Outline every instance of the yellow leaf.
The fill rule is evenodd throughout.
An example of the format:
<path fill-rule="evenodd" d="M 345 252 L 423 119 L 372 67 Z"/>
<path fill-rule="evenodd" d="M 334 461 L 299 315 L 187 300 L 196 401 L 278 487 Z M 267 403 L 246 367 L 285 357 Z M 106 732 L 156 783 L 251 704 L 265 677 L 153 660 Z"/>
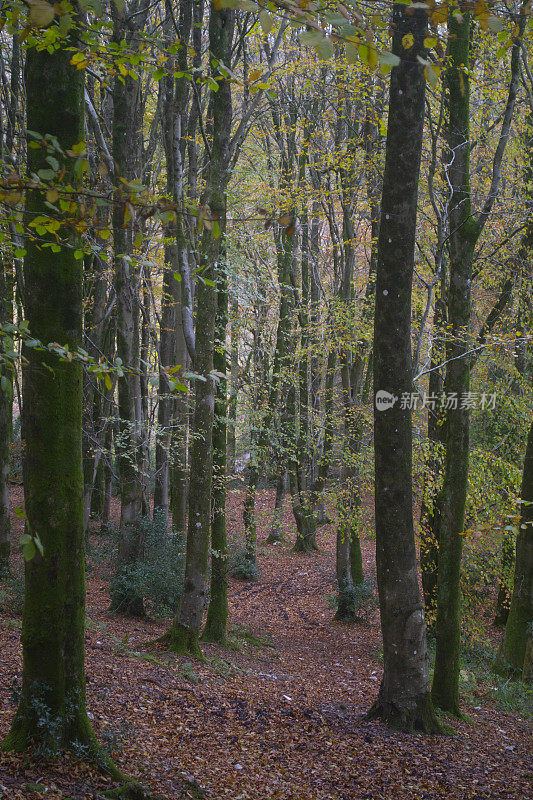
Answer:
<path fill-rule="evenodd" d="M 402 45 L 405 50 L 409 49 L 413 46 L 414 42 L 414 38 L 412 34 L 407 34 L 402 37 Z"/>
<path fill-rule="evenodd" d="M 56 202 L 59 196 L 59 192 L 55 189 L 49 189 L 46 193 L 46 200 L 52 204 Z"/>
<path fill-rule="evenodd" d="M 379 57 L 376 48 L 373 46 L 368 46 L 368 63 L 371 69 L 374 70 L 378 67 Z"/>
<path fill-rule="evenodd" d="M 258 79 L 262 76 L 263 72 L 261 69 L 254 69 L 252 70 L 251 70 L 248 76 L 249 81 L 252 82 Z"/>
<path fill-rule="evenodd" d="M 105 375 L 105 385 L 108 390 L 111 390 L 112 388 L 112 382 L 109 374 L 107 372 Z"/>
<path fill-rule="evenodd" d="M 433 88 L 436 88 L 441 70 L 441 67 L 438 65 L 432 64 L 425 67 L 424 72 L 426 80 L 428 81 Z"/>
<path fill-rule="evenodd" d="M 445 2 L 441 7 L 435 9 L 435 10 L 431 15 L 431 22 L 435 25 L 441 24 L 445 23 L 448 17 L 448 13 L 449 11 L 448 6 Z"/>

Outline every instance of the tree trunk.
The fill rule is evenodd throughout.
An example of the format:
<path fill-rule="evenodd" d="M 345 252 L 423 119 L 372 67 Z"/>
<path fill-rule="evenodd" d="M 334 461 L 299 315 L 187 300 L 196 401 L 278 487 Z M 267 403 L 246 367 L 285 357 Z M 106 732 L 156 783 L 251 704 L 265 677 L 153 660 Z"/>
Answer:
<path fill-rule="evenodd" d="M 439 730 L 433 710 L 429 688 L 429 667 L 423 606 L 419 592 L 412 506 L 412 436 L 411 413 L 396 400 L 385 407 L 377 405 L 374 413 L 376 560 L 384 655 L 384 672 L 377 700 L 369 713 L 369 717 L 380 717 L 391 724 L 406 729 Z M 378 251 L 374 343 L 374 391 L 377 404 L 384 392 L 396 398 L 411 390 L 411 295 L 416 227 L 418 183 L 424 124 L 425 78 L 416 57 L 425 52 L 423 43 L 427 29 L 427 16 L 424 10 L 406 9 L 405 4 L 395 3 L 393 11 L 394 30 L 393 51 L 402 60 L 391 72 L 389 114 Z M 406 51 L 402 44 L 402 37 L 413 36 L 413 45 Z"/>
<path fill-rule="evenodd" d="M 189 413 L 188 400 L 189 394 L 179 392 L 176 397 L 174 411 L 174 425 L 171 444 L 171 460 L 170 473 L 171 495 L 170 500 L 173 526 L 176 531 L 186 532 L 187 506 L 187 466 Z M 176 363 L 187 367 L 188 361 L 187 349 L 181 323 L 182 305 L 181 283 L 179 301 L 176 311 Z"/>
<path fill-rule="evenodd" d="M 239 306 L 237 297 L 231 297 L 231 304 L 230 329 L 230 343 L 231 351 L 230 358 L 231 380 L 228 407 L 227 463 L 227 470 L 229 475 L 234 475 L 235 471 L 236 443 L 236 428 L 237 418 L 239 371 L 239 352 L 238 348 L 239 342 L 238 336 L 239 332 Z"/>
<path fill-rule="evenodd" d="M 13 371 L 16 365 L 11 366 L 1 365 L 0 370 L 1 383 L 0 390 L 0 577 L 8 575 L 10 570 L 9 564 L 11 531 L 10 521 L 9 490 L 10 460 L 10 445 L 12 434 L 13 386 Z M 11 322 L 13 318 L 13 293 L 11 276 L 8 272 L 5 262 L 0 255 L 0 324 Z"/>
<path fill-rule="evenodd" d="M 267 543 L 273 544 L 283 541 L 283 505 L 285 490 L 285 469 L 284 466 L 278 469 L 276 481 L 276 487 L 275 502 L 272 516 L 271 527 L 269 534 L 267 538 Z"/>
<path fill-rule="evenodd" d="M 174 278 L 175 268 L 174 247 L 167 245 L 165 249 L 165 266 L 163 278 L 163 291 L 161 313 L 161 325 L 159 347 L 159 382 L 158 395 L 159 399 L 156 441 L 155 466 L 155 479 L 153 511 L 154 515 L 159 512 L 168 520 L 169 506 L 169 458 L 171 442 L 173 411 L 175 400 L 171 387 L 172 374 L 170 370 L 174 365 L 176 346 L 176 306 L 178 282 Z"/>
<path fill-rule="evenodd" d="M 435 299 L 432 348 L 429 379 L 429 397 L 437 397 L 434 408 L 428 407 L 428 444 L 429 450 L 425 467 L 423 493 L 420 516 L 420 562 L 427 624 L 434 622 L 437 598 L 439 536 L 440 516 L 439 497 L 440 493 L 438 485 L 441 479 L 444 465 L 445 429 L 443 425 L 443 413 L 439 406 L 443 388 L 442 368 L 438 365 L 445 359 L 444 346 L 444 328 L 446 317 L 446 301 L 445 297 L 446 285 L 444 263 L 442 269 L 440 290 Z"/>
<path fill-rule="evenodd" d="M 211 536 L 211 576 L 210 597 L 205 627 L 201 640 L 222 644 L 226 643 L 227 633 L 228 605 L 228 552 L 226 530 L 226 503 L 227 419 L 228 407 L 227 380 L 222 378 L 217 382 L 215 401 L 215 414 L 213 434 L 213 486 Z M 219 271 L 217 284 L 218 296 L 215 339 L 214 369 L 225 376 L 227 372 L 226 339 L 226 331 L 228 320 L 228 283 L 225 263 Z"/>
<path fill-rule="evenodd" d="M 449 207 L 450 229 L 449 251 L 450 263 L 450 283 L 448 295 L 448 310 L 449 340 L 446 350 L 447 365 L 444 389 L 446 398 L 455 393 L 457 407 L 446 410 L 446 449 L 444 483 L 438 503 L 440 512 L 439 559 L 436 629 L 436 659 L 432 694 L 435 705 L 459 716 L 460 624 L 461 607 L 460 576 L 468 475 L 469 439 L 469 410 L 461 407 L 461 396 L 470 389 L 469 333 L 471 316 L 471 286 L 473 253 L 477 235 L 477 227 L 471 213 L 469 149 L 469 79 L 462 65 L 469 64 L 471 15 L 465 13 L 461 21 L 452 15 L 449 20 L 449 66 L 446 77 L 449 90 L 449 150 L 454 156 L 448 172 L 452 189 Z"/>
<path fill-rule="evenodd" d="M 180 272 L 180 254 L 183 222 L 180 216 L 174 225 L 177 235 L 175 244 L 166 246 L 162 304 L 159 355 L 159 386 L 158 431 L 156 445 L 156 477 L 154 493 L 154 513 L 158 507 L 168 519 L 170 496 L 170 457 L 173 419 L 175 425 L 176 398 L 170 391 L 170 382 L 174 374 L 171 367 L 184 366 L 184 361 L 176 363 L 177 337 L 181 337 L 181 310 L 178 306 L 181 299 L 181 283 L 174 277 Z M 175 58 L 170 56 L 167 63 L 167 72 L 163 86 L 163 127 L 167 180 L 167 191 L 179 210 L 183 210 L 184 176 L 182 152 L 184 143 L 183 125 L 189 96 L 189 82 L 186 77 L 174 78 L 175 60 L 179 70 L 186 74 L 188 69 L 188 45 L 192 23 L 192 2 L 182 2 L 180 6 L 179 27 L 181 46 Z M 175 35 L 172 22 L 173 14 L 169 0 L 166 2 L 165 34 L 170 45 Z M 166 235 L 172 236 L 174 226 L 170 225 Z"/>
<path fill-rule="evenodd" d="M 231 86 L 229 81 L 219 70 L 219 61 L 229 65 L 234 26 L 234 11 L 227 9 L 216 10 L 213 6 L 210 11 L 209 36 L 213 74 L 217 78 L 218 92 L 211 92 L 212 140 L 204 206 L 209 216 L 217 222 L 218 236 L 214 224 L 212 230 L 205 229 L 201 243 L 201 275 L 203 280 L 199 280 L 194 369 L 201 378 L 196 380 L 195 395 L 194 429 L 192 438 L 185 575 L 183 592 L 179 610 L 166 637 L 171 650 L 179 653 L 190 652 L 202 659 L 198 638 L 207 597 L 207 579 L 211 514 L 212 448 L 215 395 L 215 385 L 212 373 L 217 303 L 216 280 L 221 256 L 224 252 L 222 241 L 225 229 L 226 209 L 226 193 L 229 177 L 229 148 L 232 114 Z"/>
<path fill-rule="evenodd" d="M 459 691 L 461 612 L 460 578 L 465 506 L 467 492 L 469 445 L 469 412 L 460 399 L 469 390 L 471 358 L 470 353 L 471 295 L 472 265 L 476 243 L 491 212 L 500 184 L 502 159 L 508 139 L 519 86 L 520 74 L 520 55 L 526 14 L 515 15 L 516 32 L 511 53 L 511 80 L 498 143 L 493 160 L 491 186 L 481 211 L 474 218 L 471 205 L 469 155 L 470 78 L 467 66 L 470 61 L 471 21 L 470 4 L 461 2 L 459 15 L 449 15 L 449 66 L 446 73 L 449 96 L 448 144 L 451 156 L 447 174 L 451 192 L 449 207 L 449 223 L 450 285 L 448 296 L 448 343 L 446 354 L 448 361 L 444 388 L 447 399 L 445 475 L 440 501 L 439 567 L 436 629 L 436 658 L 432 694 L 435 704 L 447 711 L 459 715 Z"/>
<path fill-rule="evenodd" d="M 144 616 L 144 600 L 134 588 L 124 592 L 123 574 L 139 557 L 141 546 L 139 524 L 142 516 L 144 494 L 143 465 L 144 457 L 142 399 L 140 373 L 139 273 L 133 257 L 134 251 L 133 221 L 127 215 L 128 185 L 118 183 L 113 210 L 113 244 L 115 259 L 115 278 L 117 329 L 116 354 L 128 369 L 118 382 L 118 408 L 119 424 L 115 442 L 120 481 L 121 513 L 117 579 L 112 587 L 111 608 L 122 615 Z M 129 76 L 115 78 L 113 97 L 113 155 L 118 175 L 127 181 L 140 178 L 141 126 L 140 83 Z M 116 43 L 126 39 L 135 50 L 137 32 L 144 26 L 145 12 L 136 17 L 132 26 L 127 28 L 124 18 L 114 9 L 114 27 L 113 38 Z"/>
<path fill-rule="evenodd" d="M 43 546 L 25 565 L 25 596 L 22 628 L 23 662 L 22 692 L 12 726 L 2 749 L 26 750 L 30 745 L 57 750 L 77 744 L 88 746 L 93 757 L 98 749 L 86 714 L 84 660 L 84 609 L 85 599 L 82 454 L 81 443 L 82 394 L 82 362 L 61 360 L 55 355 L 26 348 L 23 381 L 23 436 L 25 443 L 24 487 L 28 534 Z M 24 270 L 26 311 L 31 335 L 46 343 L 55 342 L 68 345 L 72 352 L 82 345 L 82 261 L 74 258 L 77 241 L 62 229 L 61 252 L 42 248 L 32 236 L 27 238 Z M 26 67 L 27 125 L 30 130 L 54 136 L 66 152 L 83 139 L 84 75 L 70 65 L 71 53 L 63 49 L 52 53 L 28 48 Z M 26 209 L 28 220 L 49 212 L 42 189 L 28 190 Z M 29 171 L 35 172 L 45 167 L 45 150 L 28 148 Z M 73 158 L 65 157 L 65 183 L 75 183 Z M 54 724 L 43 725 L 39 710 L 45 706 Z"/>
<path fill-rule="evenodd" d="M 512 597 L 500 658 L 517 670 L 524 670 L 524 676 L 527 678 L 531 671 L 531 653 L 527 664 L 528 642 L 532 635 L 531 627 L 533 620 L 533 423 L 529 432 L 524 463 L 521 493 L 520 518 L 516 542 L 516 554 Z"/>

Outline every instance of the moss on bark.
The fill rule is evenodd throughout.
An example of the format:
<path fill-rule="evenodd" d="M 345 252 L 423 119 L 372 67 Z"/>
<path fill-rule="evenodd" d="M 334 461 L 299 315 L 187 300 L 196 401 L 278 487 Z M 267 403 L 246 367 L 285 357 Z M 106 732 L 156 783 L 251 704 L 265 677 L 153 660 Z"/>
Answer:
<path fill-rule="evenodd" d="M 24 484 L 28 534 L 39 538 L 43 548 L 25 566 L 25 594 L 22 628 L 23 663 L 22 690 L 15 718 L 2 748 L 23 751 L 33 746 L 65 748 L 77 742 L 87 746 L 93 759 L 102 757 L 86 715 L 84 661 L 84 621 L 85 593 L 82 456 L 81 452 L 82 370 L 80 362 L 61 361 L 55 355 L 26 348 L 23 375 L 23 403 L 22 433 L 25 443 Z M 32 336 L 46 342 L 59 342 L 74 350 L 82 345 L 82 262 L 73 258 L 76 242 L 66 227 L 61 229 L 61 250 L 57 253 L 41 247 L 41 241 L 27 236 L 24 266 L 26 314 Z M 28 49 L 26 68 L 27 122 L 29 129 L 54 136 L 65 152 L 84 139 L 83 73 L 70 66 L 70 53 L 62 49 L 51 54 Z M 25 207 L 29 219 L 48 212 L 42 190 L 29 189 Z M 28 148 L 29 170 L 36 172 L 45 166 L 46 151 Z M 65 157 L 66 180 L 75 181 L 72 159 Z M 45 708 L 51 722 L 51 731 L 40 721 L 39 708 Z"/>
<path fill-rule="evenodd" d="M 503 660 L 517 670 L 525 670 L 526 675 L 531 673 L 531 665 L 526 663 L 526 654 L 532 634 L 531 628 L 533 621 L 533 423 L 529 432 L 524 463 L 521 493 L 521 513 L 516 544 L 516 553 L 513 588 L 509 613 L 506 626 L 503 650 Z"/>
<path fill-rule="evenodd" d="M 449 147 L 453 155 L 449 176 L 452 192 L 449 205 L 450 225 L 450 284 L 448 296 L 448 318 L 450 333 L 446 351 L 448 361 L 444 386 L 445 395 L 460 397 L 470 389 L 470 370 L 468 333 L 470 325 L 472 262 L 478 229 L 471 216 L 469 141 L 470 86 L 466 66 L 469 62 L 471 26 L 471 15 L 467 13 L 461 17 L 449 16 L 449 65 L 446 76 L 449 93 Z M 459 694 L 461 604 L 460 580 L 469 454 L 469 411 L 460 401 L 446 412 L 446 451 L 443 489 L 437 502 L 440 513 L 439 524 L 439 560 L 436 625 L 436 655 L 432 697 L 437 706 L 455 715 L 460 715 Z"/>

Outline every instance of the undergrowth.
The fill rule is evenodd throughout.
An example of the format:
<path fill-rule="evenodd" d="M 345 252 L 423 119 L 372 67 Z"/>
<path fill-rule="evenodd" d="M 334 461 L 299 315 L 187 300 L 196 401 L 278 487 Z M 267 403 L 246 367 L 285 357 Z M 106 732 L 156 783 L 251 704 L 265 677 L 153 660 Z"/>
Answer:
<path fill-rule="evenodd" d="M 142 519 L 139 524 L 140 530 L 141 552 L 136 562 L 123 568 L 112 578 L 110 592 L 112 596 L 116 594 L 123 598 L 142 597 L 148 610 L 156 616 L 160 617 L 174 614 L 182 594 L 185 557 L 185 541 L 184 534 L 168 530 L 167 522 L 163 514 L 156 513 L 153 520 L 146 518 Z M 113 530 L 110 540 L 115 542 L 115 552 L 117 552 L 120 532 Z"/>

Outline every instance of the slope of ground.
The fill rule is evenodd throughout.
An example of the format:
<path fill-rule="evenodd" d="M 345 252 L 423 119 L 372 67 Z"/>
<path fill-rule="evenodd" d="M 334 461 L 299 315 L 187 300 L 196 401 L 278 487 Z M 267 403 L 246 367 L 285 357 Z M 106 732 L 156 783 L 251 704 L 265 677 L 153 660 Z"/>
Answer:
<path fill-rule="evenodd" d="M 501 712 L 483 696 L 475 707 L 464 707 L 471 721 L 453 721 L 456 737 L 427 737 L 394 733 L 379 723 L 360 722 L 360 714 L 369 708 L 377 692 L 381 675 L 379 621 L 376 611 L 358 625 L 335 623 L 327 598 L 334 593 L 334 526 L 320 529 L 320 552 L 311 558 L 292 553 L 288 545 L 264 546 L 272 496 L 263 492 L 258 503 L 261 577 L 253 583 L 230 582 L 230 615 L 239 650 L 205 645 L 206 665 L 144 647 L 166 629 L 166 622 L 128 620 L 108 615 L 107 583 L 97 569 L 90 574 L 88 584 L 86 645 L 88 707 L 97 736 L 108 747 L 120 768 L 170 800 L 198 795 L 198 786 L 213 800 L 393 800 L 524 800 L 530 788 L 533 769 L 530 758 L 531 730 L 525 719 Z M 99 798 L 107 782 L 72 757 L 51 766 L 25 762 L 21 756 L 0 755 L 0 798 Z M 0 738 L 6 734 L 13 711 L 10 686 L 21 676 L 20 619 L 3 619 L 0 625 Z M 231 492 L 228 504 L 229 532 L 240 531 L 241 493 Z M 374 569 L 373 541 L 364 539 L 364 565 L 370 576 Z M 294 536 L 289 508 L 284 515 L 286 536 Z M 261 645 L 249 633 L 264 640 Z"/>

